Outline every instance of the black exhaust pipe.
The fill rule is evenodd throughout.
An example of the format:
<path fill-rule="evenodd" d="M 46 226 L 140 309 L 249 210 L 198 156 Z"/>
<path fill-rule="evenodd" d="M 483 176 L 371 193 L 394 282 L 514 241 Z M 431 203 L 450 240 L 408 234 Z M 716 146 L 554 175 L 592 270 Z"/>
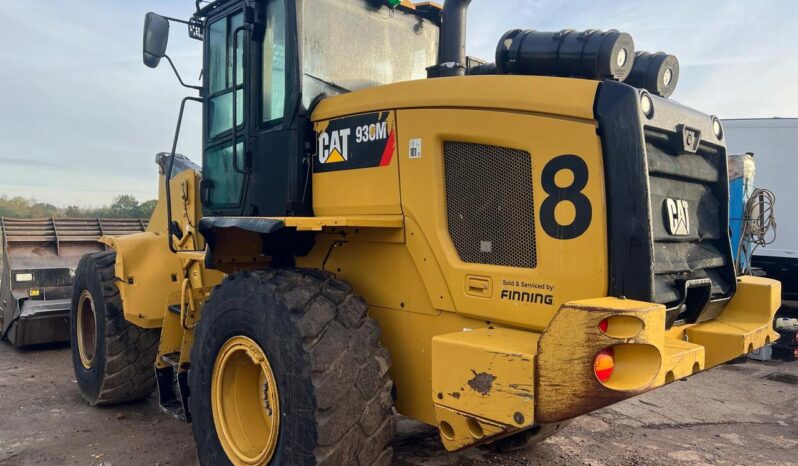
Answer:
<path fill-rule="evenodd" d="M 466 60 L 466 36 L 467 10 L 472 0 L 445 0 L 442 15 L 442 22 L 439 46 L 439 55 L 438 64 L 430 70 L 430 75 L 436 77 L 462 76 L 466 74 L 467 65 Z"/>

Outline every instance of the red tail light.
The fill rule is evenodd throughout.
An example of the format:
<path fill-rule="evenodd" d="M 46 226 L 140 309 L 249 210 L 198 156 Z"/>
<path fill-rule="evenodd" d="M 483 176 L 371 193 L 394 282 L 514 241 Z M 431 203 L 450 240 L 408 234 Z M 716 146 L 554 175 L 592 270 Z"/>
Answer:
<path fill-rule="evenodd" d="M 599 381 L 603 383 L 607 382 L 611 376 L 614 370 L 614 352 L 612 348 L 606 348 L 597 354 L 594 361 L 594 372 Z"/>
<path fill-rule="evenodd" d="M 608 319 L 604 318 L 599 324 L 598 327 L 602 332 L 606 334 L 609 324 Z"/>

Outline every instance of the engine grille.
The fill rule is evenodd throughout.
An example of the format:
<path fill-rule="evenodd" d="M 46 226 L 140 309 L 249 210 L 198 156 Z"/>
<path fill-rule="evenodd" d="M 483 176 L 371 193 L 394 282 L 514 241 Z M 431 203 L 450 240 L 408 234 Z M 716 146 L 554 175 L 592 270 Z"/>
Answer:
<path fill-rule="evenodd" d="M 531 154 L 524 151 L 494 146 L 457 142 L 445 142 L 444 148 L 445 182 L 449 233 L 460 258 L 465 262 L 525 268 L 536 268 L 536 253 Z"/>

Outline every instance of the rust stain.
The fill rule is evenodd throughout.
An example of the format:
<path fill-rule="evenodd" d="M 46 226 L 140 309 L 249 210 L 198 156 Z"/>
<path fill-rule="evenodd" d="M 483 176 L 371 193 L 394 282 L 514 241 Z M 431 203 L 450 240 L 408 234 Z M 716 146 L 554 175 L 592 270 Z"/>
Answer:
<path fill-rule="evenodd" d="M 451 392 L 453 393 L 449 393 L 450 396 L 456 399 L 459 399 L 461 395 L 459 392 Z"/>
<path fill-rule="evenodd" d="M 470 388 L 484 396 L 488 395 L 492 389 L 493 383 L 496 379 L 496 376 L 493 375 L 486 372 L 477 373 L 474 369 L 471 370 L 474 375 L 472 379 L 467 382 Z"/>

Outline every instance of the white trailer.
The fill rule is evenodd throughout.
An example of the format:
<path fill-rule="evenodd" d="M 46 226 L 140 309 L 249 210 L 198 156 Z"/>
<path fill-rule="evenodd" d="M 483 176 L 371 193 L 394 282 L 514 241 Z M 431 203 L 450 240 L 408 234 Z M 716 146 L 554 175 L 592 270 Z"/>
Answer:
<path fill-rule="evenodd" d="M 723 122 L 729 154 L 742 154 L 750 152 L 755 154 L 756 171 L 753 184 L 758 188 L 765 188 L 774 192 L 777 202 L 776 206 L 777 234 L 776 239 L 772 244 L 757 248 L 752 259 L 752 266 L 764 269 L 767 275 L 782 281 L 784 299 L 798 306 L 798 118 L 763 118 L 759 119 L 730 119 Z"/>

